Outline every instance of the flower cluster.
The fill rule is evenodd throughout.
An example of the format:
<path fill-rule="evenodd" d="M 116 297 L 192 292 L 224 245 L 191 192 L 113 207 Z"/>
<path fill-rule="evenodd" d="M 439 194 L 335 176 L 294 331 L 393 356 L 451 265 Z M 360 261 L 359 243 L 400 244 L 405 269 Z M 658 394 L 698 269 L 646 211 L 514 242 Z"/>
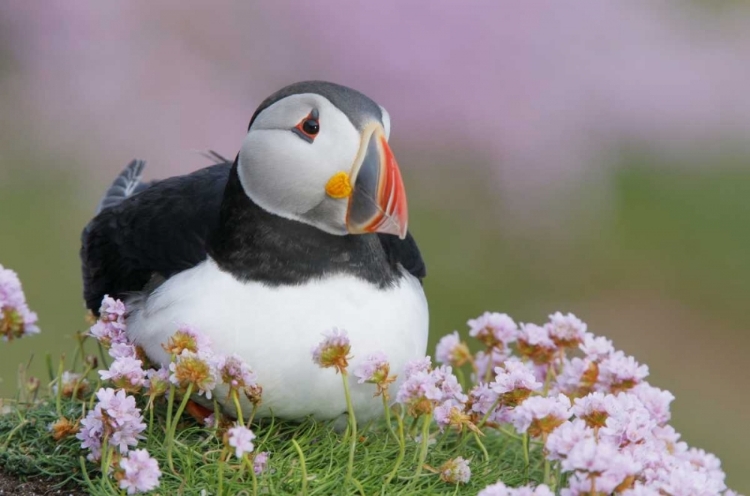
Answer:
<path fill-rule="evenodd" d="M 256 405 L 260 403 L 262 391 L 255 374 L 237 355 L 221 355 L 213 353 L 210 340 L 203 334 L 190 326 L 182 325 L 162 347 L 172 356 L 168 367 L 144 368 L 143 351 L 129 341 L 126 331 L 126 307 L 121 301 L 105 296 L 100 309 L 100 317 L 88 332 L 107 348 L 110 356 L 114 359 L 108 369 L 99 371 L 102 380 L 110 382 L 116 389 L 100 389 L 97 393 L 98 403 L 81 422 L 81 428 L 77 436 L 82 442 L 81 446 L 90 450 L 88 459 L 96 460 L 102 457 L 102 447 L 105 440 L 123 455 L 136 445 L 145 426 L 140 411 L 135 406 L 135 398 L 126 393 L 145 393 L 149 398 L 148 407 L 152 408 L 156 399 L 165 397 L 172 388 L 184 395 L 188 389 L 211 400 L 215 386 L 225 382 L 231 394 L 241 392 Z M 158 465 L 145 450 L 136 450 L 120 460 L 120 469 L 114 474 L 121 487 L 131 494 L 150 490 L 157 486 L 160 475 Z M 236 451 L 238 457 L 253 450 L 252 439 L 256 436 L 249 430 L 239 424 L 228 431 L 228 442 Z M 253 458 L 254 470 L 259 473 L 265 470 L 269 453 L 260 453 Z M 80 376 L 63 375 L 63 395 L 69 388 L 68 383 Z M 84 379 L 79 385 L 87 385 Z M 183 404 L 189 399 L 185 395 Z"/>
<path fill-rule="evenodd" d="M 96 323 L 90 328 L 88 334 L 96 339 L 104 346 L 108 348 L 116 344 L 126 344 L 128 341 L 125 332 L 126 327 L 125 322 L 125 306 L 122 301 L 114 299 L 107 295 L 105 295 L 102 301 L 99 311 L 100 316 Z"/>
<path fill-rule="evenodd" d="M 469 392 L 469 401 L 455 403 L 454 417 L 467 416 L 475 424 L 501 428 L 510 423 L 518 433 L 541 440 L 547 464 L 556 464 L 560 471 L 568 474 L 568 486 L 560 490 L 563 496 L 599 494 L 722 494 L 726 489 L 719 459 L 701 450 L 690 449 L 668 423 L 673 395 L 647 384 L 648 368 L 613 347 L 610 340 L 592 335 L 582 321 L 572 314 L 564 315 L 557 312 L 544 325 L 524 324 L 517 326 L 507 315 L 488 313 L 468 322 L 470 335 L 485 345 L 485 349 L 463 361 L 471 364 L 476 383 Z M 431 372 L 423 371 L 417 380 L 408 378 L 399 392 L 399 399 L 420 398 L 420 406 L 441 397 L 427 377 Z M 552 495 L 547 485 L 511 489 L 498 482 L 479 493 L 484 496 Z M 465 346 L 454 332 L 439 342 L 437 354 L 455 365 Z M 411 413 L 416 413 L 409 402 Z"/>
<path fill-rule="evenodd" d="M 415 481 L 424 467 L 447 484 L 467 484 L 472 476 L 468 460 L 458 455 L 434 469 L 425 463 L 426 455 L 435 439 L 434 425 L 443 433 L 465 430 L 490 458 L 480 439 L 491 428 L 523 440 L 524 460 L 529 463 L 529 439 L 543 449 L 544 485 L 509 488 L 502 481 L 482 489 L 479 496 L 569 496 L 611 494 L 623 496 L 709 494 L 730 496 L 718 458 L 686 444 L 669 424 L 672 395 L 647 383 L 648 368 L 614 347 L 611 341 L 590 333 L 586 324 L 572 314 L 554 313 L 546 324 L 517 323 L 507 315 L 488 312 L 468 322 L 469 334 L 484 346 L 474 354 L 456 331 L 438 341 L 435 366 L 429 356 L 408 362 L 398 372 L 402 378 L 397 393 L 399 435 L 388 425 L 391 437 L 397 438 L 402 453 L 389 477 L 397 476 L 405 447 L 404 415 L 414 416 L 408 436 L 420 443 Z M 175 419 L 170 419 L 165 442 L 169 467 L 173 469 L 171 452 L 178 417 L 186 410 L 201 420 L 224 440 L 220 463 L 239 463 L 258 475 L 268 470 L 268 452 L 256 452 L 256 434 L 243 424 L 240 394 L 258 407 L 262 391 L 255 373 L 239 356 L 215 354 L 208 339 L 193 327 L 181 326 L 163 346 L 171 361 L 160 369 L 148 368 L 144 352 L 127 339 L 124 304 L 105 296 L 98 321 L 89 331 L 107 347 L 113 361 L 107 370 L 98 371 L 102 379 L 114 387 L 96 391 L 97 405 L 82 419 L 60 418 L 48 427 L 57 441 L 75 434 L 91 460 L 112 461 L 109 473 L 129 495 L 151 490 L 159 485 L 160 467 L 147 451 L 135 449 L 146 426 L 133 394 L 149 396 L 148 408 L 168 396 L 170 408 L 175 393 L 182 395 Z M 314 363 L 342 374 L 350 423 L 348 475 L 351 471 L 358 438 L 349 387 L 356 387 L 348 377 L 352 346 L 345 330 L 333 329 L 325 333 L 321 343 L 311 351 Z M 396 379 L 386 355 L 375 351 L 355 363 L 352 373 L 360 385 L 375 385 L 375 396 L 381 395 L 387 423 L 392 412 L 387 389 Z M 221 383 L 226 387 L 240 419 L 232 425 L 221 415 L 212 415 L 187 407 L 191 396 L 201 395 L 210 400 Z M 81 396 L 89 386 L 84 375 L 66 372 L 51 386 L 63 397 Z M 422 432 L 416 435 L 420 421 Z"/>
<path fill-rule="evenodd" d="M 149 408 L 155 399 L 168 393 L 170 385 L 175 385 L 180 392 L 185 392 L 190 384 L 195 393 L 211 399 L 216 386 L 222 382 L 227 384 L 230 391 L 242 391 L 253 404 L 260 404 L 262 390 L 253 371 L 236 355 L 220 355 L 213 352 L 209 338 L 189 325 L 181 325 L 162 347 L 173 358 L 167 368 L 154 369 L 145 367 L 143 352 L 127 338 L 125 317 L 128 311 L 122 301 L 105 296 L 99 311 L 100 317 L 88 332 L 107 348 L 110 356 L 114 359 L 108 370 L 100 370 L 99 375 L 118 389 L 133 393 L 139 393 L 145 388 L 149 397 Z"/>
<path fill-rule="evenodd" d="M 468 415 L 464 414 L 468 398 L 450 366 L 442 365 L 434 369 L 428 356 L 426 359 L 413 361 L 407 364 L 405 368 L 405 380 L 397 392 L 396 401 L 404 406 L 411 415 L 416 417 L 431 414 L 442 430 L 449 425 L 459 430 L 465 427 L 475 429 L 474 425 L 470 421 Z"/>
<path fill-rule="evenodd" d="M 126 489 L 129 495 L 152 490 L 159 486 L 159 480 L 161 473 L 157 461 L 151 457 L 145 449 L 139 449 L 129 452 L 127 457 L 121 459 L 119 465 L 122 471 L 119 481 L 119 485 L 121 489 Z"/>
<path fill-rule="evenodd" d="M 38 319 L 36 314 L 29 309 L 20 281 L 15 271 L 4 268 L 0 263 L 0 336 L 6 341 L 41 332 L 36 324 Z"/>
<path fill-rule="evenodd" d="M 130 448 L 137 445 L 138 440 L 142 438 L 141 434 L 146 427 L 140 410 L 136 406 L 135 398 L 122 390 L 116 391 L 110 388 L 101 388 L 95 393 L 98 401 L 94 409 L 89 411 L 87 415 L 81 422 L 81 428 L 76 437 L 82 441 L 81 446 L 90 450 L 88 460 L 97 460 L 101 457 L 103 441 L 107 441 L 109 445 L 117 448 L 121 454 L 126 454 Z"/>

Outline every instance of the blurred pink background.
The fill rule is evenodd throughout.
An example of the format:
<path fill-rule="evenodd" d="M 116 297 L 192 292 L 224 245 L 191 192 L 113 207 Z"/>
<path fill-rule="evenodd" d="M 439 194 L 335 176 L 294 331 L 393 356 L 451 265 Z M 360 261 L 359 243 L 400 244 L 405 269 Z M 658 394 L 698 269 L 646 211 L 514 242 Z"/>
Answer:
<path fill-rule="evenodd" d="M 579 2 L 572 6 L 554 2 L 509 3 L 432 1 L 376 2 L 235 2 L 165 1 L 159 2 L 13 1 L 2 4 L 3 36 L 14 73 L 3 84 L 4 153 L 12 153 L 14 145 L 43 142 L 46 150 L 97 157 L 107 178 L 135 155 L 150 161 L 161 174 L 189 171 L 204 163 L 192 150 L 211 148 L 233 157 L 257 102 L 281 86 L 303 79 L 328 79 L 355 87 L 376 99 L 393 113 L 394 139 L 399 148 L 462 148 L 491 165 L 502 199 L 523 211 L 547 207 L 548 195 L 568 193 L 581 179 L 606 185 L 608 154 L 620 147 L 639 146 L 665 153 L 705 153 L 706 148 L 726 147 L 745 152 L 749 149 L 750 99 L 745 97 L 750 79 L 750 17 L 744 2 L 720 7 L 697 3 L 671 4 L 651 2 Z M 540 194 L 527 195 L 529 187 Z"/>

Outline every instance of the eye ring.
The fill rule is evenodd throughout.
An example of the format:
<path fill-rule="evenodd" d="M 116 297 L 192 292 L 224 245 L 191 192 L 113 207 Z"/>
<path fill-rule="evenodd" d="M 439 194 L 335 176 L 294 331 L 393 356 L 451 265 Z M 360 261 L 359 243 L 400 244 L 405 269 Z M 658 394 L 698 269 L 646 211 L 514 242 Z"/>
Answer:
<path fill-rule="evenodd" d="M 311 144 L 320 131 L 320 125 L 317 111 L 313 110 L 292 129 L 293 132 Z"/>

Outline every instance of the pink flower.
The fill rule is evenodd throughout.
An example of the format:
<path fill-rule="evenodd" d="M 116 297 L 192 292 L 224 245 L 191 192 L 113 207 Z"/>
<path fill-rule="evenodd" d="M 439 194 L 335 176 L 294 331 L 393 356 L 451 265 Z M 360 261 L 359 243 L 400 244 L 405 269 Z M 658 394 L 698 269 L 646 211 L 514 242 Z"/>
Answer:
<path fill-rule="evenodd" d="M 604 337 L 597 337 L 590 333 L 586 333 L 584 337 L 583 343 L 578 346 L 584 353 L 586 357 L 594 361 L 600 361 L 614 353 L 614 348 L 611 341 Z"/>
<path fill-rule="evenodd" d="M 550 322 L 546 325 L 550 338 L 554 341 L 556 345 L 566 347 L 573 347 L 583 342 L 587 329 L 587 325 L 571 313 L 564 315 L 557 311 L 555 314 L 549 315 Z"/>
<path fill-rule="evenodd" d="M 660 425 L 664 425 L 671 419 L 670 404 L 675 398 L 673 394 L 668 391 L 662 390 L 645 383 L 640 383 L 631 390 L 643 404 L 649 412 L 654 420 Z"/>
<path fill-rule="evenodd" d="M 361 384 L 366 382 L 371 383 L 378 383 L 387 378 L 389 366 L 389 363 L 387 357 L 383 352 L 378 351 L 371 354 L 355 369 L 354 374 L 358 379 L 358 383 Z M 382 373 L 385 369 L 385 374 Z"/>
<path fill-rule="evenodd" d="M 459 456 L 457 458 L 449 460 L 442 465 L 439 470 L 440 472 L 440 478 L 445 482 L 452 484 L 465 484 L 470 480 L 471 472 L 468 461 Z"/>
<path fill-rule="evenodd" d="M 504 406 L 514 407 L 528 397 L 532 391 L 536 391 L 543 387 L 541 383 L 537 381 L 533 371 L 524 363 L 519 360 L 509 360 L 505 362 L 504 367 L 495 367 L 496 376 L 494 381 L 490 385 L 493 391 L 499 395 Z"/>
<path fill-rule="evenodd" d="M 124 304 L 121 300 L 112 298 L 108 295 L 104 295 L 99 311 L 101 321 L 106 322 L 116 322 L 122 324 L 124 323 L 124 316 L 126 312 L 126 308 Z"/>
<path fill-rule="evenodd" d="M 239 391 L 242 390 L 252 390 L 257 387 L 257 376 L 245 362 L 237 354 L 230 354 L 232 355 L 222 356 L 217 360 L 217 366 L 223 382 L 229 386 L 231 390 Z"/>
<path fill-rule="evenodd" d="M 474 361 L 477 370 L 475 375 L 471 376 L 473 380 L 478 383 L 483 382 L 489 382 L 492 378 L 495 367 L 502 366 L 509 357 L 510 355 L 510 348 L 504 348 L 500 350 L 494 346 L 489 352 L 481 351 L 477 352 L 475 356 Z"/>
<path fill-rule="evenodd" d="M 548 328 L 532 324 L 522 324 L 518 336 L 518 351 L 522 356 L 530 358 L 537 364 L 545 364 L 550 362 L 557 350 L 557 346 L 550 336 Z"/>
<path fill-rule="evenodd" d="M 203 421 L 204 425 L 205 426 L 209 428 L 214 428 L 218 427 L 218 423 L 216 419 L 215 414 L 210 414 L 210 415 L 206 417 Z"/>
<path fill-rule="evenodd" d="M 146 373 L 146 380 L 144 381 L 144 385 L 147 389 L 149 395 L 153 397 L 164 394 L 168 391 L 170 382 L 169 379 L 169 370 L 161 366 L 159 369 L 149 369 Z"/>
<path fill-rule="evenodd" d="M 37 315 L 28 308 L 21 284 L 16 272 L 5 268 L 0 263 L 0 336 L 6 341 L 40 332 L 37 324 Z"/>
<path fill-rule="evenodd" d="M 712 496 L 718 494 L 726 489 L 726 486 L 722 480 L 718 480 L 703 472 L 697 471 L 688 466 L 675 466 L 663 474 L 663 478 L 652 484 L 659 488 L 663 494 L 668 494 L 672 496 Z"/>
<path fill-rule="evenodd" d="M 621 351 L 617 351 L 604 358 L 599 366 L 600 376 L 600 382 L 606 390 L 614 393 L 630 389 L 642 381 L 648 374 L 648 366 L 639 364 L 632 356 L 627 356 Z"/>
<path fill-rule="evenodd" d="M 346 331 L 335 328 L 323 333 L 324 338 L 317 347 L 312 350 L 312 357 L 314 362 L 323 368 L 334 367 L 339 372 L 343 373 L 348 366 L 349 354 L 351 345 Z"/>
<path fill-rule="evenodd" d="M 261 452 L 256 454 L 253 460 L 253 468 L 256 475 L 259 475 L 267 470 L 268 459 L 269 457 L 269 452 Z"/>
<path fill-rule="evenodd" d="M 510 343 L 516 341 L 518 330 L 517 324 L 506 314 L 486 312 L 475 319 L 471 319 L 467 323 L 470 329 L 469 335 L 476 338 L 490 347 L 496 347 L 500 348 L 505 347 Z"/>
<path fill-rule="evenodd" d="M 596 437 L 593 429 L 587 426 L 583 420 L 579 419 L 575 419 L 572 421 L 566 421 L 549 434 L 545 446 L 548 453 L 547 458 L 551 460 L 562 460 L 566 458 L 571 451 L 578 443 L 589 440 L 595 441 Z"/>
<path fill-rule="evenodd" d="M 212 344 L 210 338 L 190 325 L 183 324 L 168 340 L 167 343 L 162 345 L 165 351 L 171 355 L 177 356 L 186 351 L 208 355 L 212 354 L 211 348 Z"/>
<path fill-rule="evenodd" d="M 257 436 L 249 429 L 242 425 L 238 425 L 228 430 L 228 445 L 235 448 L 235 454 L 238 459 L 242 459 L 243 455 L 251 453 L 254 449 L 253 439 Z"/>
<path fill-rule="evenodd" d="M 617 406 L 617 401 L 613 395 L 608 395 L 598 392 L 593 392 L 581 398 L 576 398 L 571 411 L 577 417 L 585 421 L 589 427 L 603 427 L 612 410 L 616 410 Z"/>
<path fill-rule="evenodd" d="M 570 416 L 570 410 L 571 406 L 569 398 L 560 393 L 557 397 L 543 397 L 539 396 L 531 397 L 527 399 L 512 411 L 512 422 L 519 433 L 524 433 L 528 431 L 530 435 L 535 437 L 550 433 L 557 427 L 566 421 Z"/>
<path fill-rule="evenodd" d="M 354 375 L 358 377 L 358 383 L 371 383 L 377 386 L 376 396 L 383 395 L 388 399 L 388 386 L 396 380 L 396 376 L 390 376 L 390 365 L 385 354 L 379 351 L 369 355 L 354 371 Z"/>
<path fill-rule="evenodd" d="M 436 386 L 439 387 L 443 394 L 443 401 L 451 401 L 462 404 L 466 402 L 468 398 L 463 392 L 462 387 L 457 378 L 452 372 L 452 367 L 443 365 L 433 370 L 431 374 L 434 376 Z"/>
<path fill-rule="evenodd" d="M 506 487 L 501 481 L 486 487 L 479 492 L 477 496 L 554 496 L 554 493 L 544 484 L 535 487 L 529 486 L 522 486 L 515 488 Z"/>
<path fill-rule="evenodd" d="M 586 436 L 574 445 L 561 462 L 561 466 L 564 471 L 580 471 L 592 474 L 605 474 L 614 480 L 614 486 L 603 491 L 609 493 L 628 476 L 637 474 L 641 468 L 632 458 L 620 451 L 618 445 L 605 441 Z"/>
<path fill-rule="evenodd" d="M 396 396 L 396 401 L 404 405 L 408 408 L 410 414 L 414 416 L 430 413 L 433 411 L 434 406 L 445 399 L 445 394 L 438 383 L 439 379 L 433 372 L 416 371 L 409 375 L 399 389 Z"/>
<path fill-rule="evenodd" d="M 140 449 L 129 452 L 127 457 L 121 459 L 119 465 L 124 472 L 124 476 L 119 482 L 120 489 L 127 489 L 127 494 L 131 495 L 141 492 L 146 492 L 154 489 L 159 486 L 159 479 L 161 475 L 157 461 L 151 457 L 145 449 Z"/>
<path fill-rule="evenodd" d="M 436 360 L 441 363 L 459 366 L 463 365 L 468 362 L 471 357 L 471 353 L 466 344 L 461 340 L 457 331 L 456 331 L 441 338 L 436 347 Z"/>
<path fill-rule="evenodd" d="M 130 343 L 120 342 L 113 342 L 109 348 L 108 352 L 111 357 L 116 359 L 124 357 L 137 358 L 136 349 L 134 345 Z"/>
<path fill-rule="evenodd" d="M 215 357 L 207 352 L 203 352 L 195 353 L 185 349 L 174 361 L 169 364 L 170 376 L 170 382 L 184 390 L 191 383 L 199 394 L 204 394 L 208 400 L 212 398 L 212 392 L 220 378 L 219 374 L 215 361 Z"/>
<path fill-rule="evenodd" d="M 619 472 L 608 471 L 600 474 L 591 474 L 584 472 L 576 472 L 571 475 L 568 480 L 568 487 L 561 490 L 561 496 L 588 496 L 592 494 L 598 494 L 607 495 L 612 493 L 625 479 L 626 475 L 623 475 Z M 592 493 L 592 487 L 595 492 Z"/>
<path fill-rule="evenodd" d="M 103 346 L 108 347 L 116 343 L 127 343 L 127 338 L 125 332 L 125 325 L 119 322 L 105 321 L 99 320 L 89 329 L 88 334 L 98 340 Z"/>
<path fill-rule="evenodd" d="M 600 431 L 600 435 L 609 439 L 617 446 L 622 446 L 631 443 L 639 443 L 650 437 L 653 430 L 657 425 L 656 421 L 638 398 L 633 393 L 620 393 L 612 398 L 608 411 L 609 415 L 606 420 L 605 425 Z"/>
<path fill-rule="evenodd" d="M 119 448 L 120 454 L 126 454 L 131 446 L 136 446 L 146 425 L 143 420 L 140 410 L 136 406 L 135 398 L 126 394 L 123 390 L 116 391 L 110 388 L 101 388 L 96 394 L 98 402 L 94 409 L 89 411 L 87 415 L 81 422 L 81 429 L 76 436 L 82 442 L 80 447 L 91 450 L 87 459 L 94 461 L 101 457 L 101 450 L 104 434 L 109 436 L 109 445 Z"/>
<path fill-rule="evenodd" d="M 428 355 L 427 357 L 412 360 L 406 363 L 404 370 L 404 376 L 408 379 L 412 375 L 418 372 L 428 372 L 432 367 L 431 359 Z"/>
<path fill-rule="evenodd" d="M 654 487 L 645 485 L 637 481 L 632 488 L 624 490 L 621 494 L 623 496 L 662 496 L 658 489 Z"/>
<path fill-rule="evenodd" d="M 116 387 L 124 389 L 130 392 L 138 392 L 143 386 L 145 382 L 145 372 L 142 368 L 142 361 L 129 356 L 123 356 L 113 361 L 109 370 L 100 370 L 99 374 L 103 380 L 110 380 Z"/>

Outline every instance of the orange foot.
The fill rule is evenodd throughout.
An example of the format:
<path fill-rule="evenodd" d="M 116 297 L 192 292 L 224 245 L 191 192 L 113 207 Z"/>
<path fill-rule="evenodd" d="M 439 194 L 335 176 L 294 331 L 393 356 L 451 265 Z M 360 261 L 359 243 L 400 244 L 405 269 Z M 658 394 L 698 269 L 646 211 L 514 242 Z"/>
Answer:
<path fill-rule="evenodd" d="M 192 400 L 188 400 L 186 407 L 186 411 L 202 425 L 205 423 L 205 419 L 214 413 L 213 410 L 207 408 L 197 403 Z"/>

